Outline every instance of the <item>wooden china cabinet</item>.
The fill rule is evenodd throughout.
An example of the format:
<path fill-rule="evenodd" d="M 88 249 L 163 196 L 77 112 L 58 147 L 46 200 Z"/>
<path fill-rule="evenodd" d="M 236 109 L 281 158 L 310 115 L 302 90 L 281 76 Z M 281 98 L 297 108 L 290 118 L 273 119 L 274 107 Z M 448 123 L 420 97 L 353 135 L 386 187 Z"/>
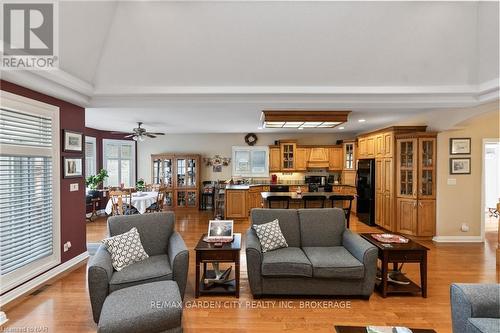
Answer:
<path fill-rule="evenodd" d="M 199 204 L 200 178 L 200 155 L 161 154 L 151 155 L 152 165 L 152 184 L 164 184 L 168 189 L 168 194 L 166 198 L 166 206 L 169 208 L 197 208 Z"/>
<path fill-rule="evenodd" d="M 435 203 L 436 193 L 436 134 L 428 132 L 401 134 L 396 137 L 396 154 L 397 158 L 396 177 L 396 209 L 397 231 L 406 234 L 417 236 L 431 236 L 435 235 L 436 214 L 436 207 Z"/>

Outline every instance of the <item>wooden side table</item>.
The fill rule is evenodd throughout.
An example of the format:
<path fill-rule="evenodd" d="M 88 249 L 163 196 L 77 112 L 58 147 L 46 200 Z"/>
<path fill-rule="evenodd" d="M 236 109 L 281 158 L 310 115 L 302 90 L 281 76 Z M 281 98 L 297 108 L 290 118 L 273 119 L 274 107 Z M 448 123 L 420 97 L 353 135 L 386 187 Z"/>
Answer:
<path fill-rule="evenodd" d="M 381 262 L 381 281 L 377 284 L 384 299 L 388 294 L 395 293 L 421 293 L 422 297 L 427 298 L 427 254 L 428 248 L 412 240 L 407 243 L 399 244 L 395 243 L 381 243 L 373 238 L 370 233 L 363 233 L 361 236 L 378 248 L 378 258 Z M 397 270 L 397 263 L 419 263 L 420 267 L 420 286 L 415 283 L 400 273 L 393 276 L 399 281 L 408 282 L 408 284 L 402 285 L 400 284 L 388 283 L 389 263 L 393 263 L 393 269 Z M 388 244 L 391 246 L 386 246 Z"/>
<path fill-rule="evenodd" d="M 215 247 L 213 243 L 209 243 L 202 241 L 206 234 L 203 234 L 195 248 L 196 254 L 196 270 L 195 293 L 196 298 L 204 294 L 233 294 L 239 299 L 240 275 L 240 261 L 241 239 L 241 234 L 235 232 L 233 241 L 230 243 L 224 243 L 222 247 Z M 210 287 L 205 286 L 204 279 L 208 276 L 210 277 L 214 275 L 213 270 L 207 270 L 207 263 L 215 263 L 213 262 L 226 263 L 235 263 L 234 276 L 235 274 L 234 280 L 223 284 L 217 284 Z M 203 271 L 201 268 L 203 264 Z"/>

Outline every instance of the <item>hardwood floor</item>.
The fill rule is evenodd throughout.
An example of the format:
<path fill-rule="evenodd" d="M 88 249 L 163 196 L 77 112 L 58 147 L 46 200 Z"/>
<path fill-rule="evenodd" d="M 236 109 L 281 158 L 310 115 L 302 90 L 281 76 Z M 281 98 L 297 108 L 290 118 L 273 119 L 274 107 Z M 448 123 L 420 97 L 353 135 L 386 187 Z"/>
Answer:
<path fill-rule="evenodd" d="M 495 241 L 498 237 L 489 235 L 485 244 L 436 244 L 430 241 L 421 242 L 431 249 L 428 258 L 428 299 L 417 296 L 393 296 L 383 299 L 378 293 L 374 293 L 369 301 L 358 299 L 338 298 L 263 298 L 260 303 L 253 303 L 248 284 L 244 251 L 241 252 L 242 269 L 241 276 L 241 296 L 239 300 L 231 297 L 204 297 L 194 300 L 194 251 L 190 250 L 190 267 L 183 320 L 184 332 L 198 332 L 202 331 L 219 332 L 334 332 L 333 325 L 400 325 L 417 328 L 433 328 L 440 332 L 451 332 L 451 325 L 449 295 L 449 285 L 453 282 L 498 282 L 499 278 L 495 263 Z M 96 327 L 91 316 L 91 311 L 86 282 L 86 265 L 81 267 L 45 287 L 41 291 L 27 297 L 10 308 L 5 309 L 9 319 L 3 330 L 25 327 L 48 327 L 44 332 L 96 332 Z M 185 211 L 176 211 L 177 219 L 176 228 L 181 233 L 189 248 L 193 249 L 201 234 L 206 231 L 211 212 Z M 106 234 L 106 222 L 103 217 L 95 221 L 87 224 L 87 238 L 89 242 L 99 242 Z M 350 308 L 300 308 L 304 301 L 311 301 L 317 306 L 323 302 L 336 300 L 345 305 L 350 304 Z M 354 216 L 351 220 L 351 229 L 358 232 L 377 230 L 360 223 Z M 409 277 L 419 282 L 417 265 L 406 264 L 404 270 Z M 244 233 L 250 224 L 246 222 L 235 225 L 235 232 Z M 291 308 L 278 307 L 281 301 L 290 306 Z M 225 304 L 228 308 L 216 308 Z"/>

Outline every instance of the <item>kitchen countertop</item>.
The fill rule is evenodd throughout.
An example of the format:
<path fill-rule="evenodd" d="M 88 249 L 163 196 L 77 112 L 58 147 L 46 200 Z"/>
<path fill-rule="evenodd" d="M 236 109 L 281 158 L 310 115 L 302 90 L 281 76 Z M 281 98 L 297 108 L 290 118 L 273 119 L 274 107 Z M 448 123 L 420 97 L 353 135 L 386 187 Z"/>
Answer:
<path fill-rule="evenodd" d="M 292 184 L 288 183 L 277 183 L 275 184 L 265 183 L 263 184 L 227 184 L 226 186 L 226 190 L 247 190 L 251 187 L 262 186 L 281 185 L 296 186 L 302 186 L 306 187 L 309 185 L 305 183 L 296 183 Z M 333 187 L 337 186 L 354 187 L 356 187 L 352 185 L 336 184 L 332 184 Z M 281 192 L 277 192 L 275 193 L 279 193 Z M 314 192 L 317 193 L 319 192 Z"/>
<path fill-rule="evenodd" d="M 301 194 L 300 195 L 295 192 L 261 192 L 261 196 L 265 201 L 270 196 L 275 196 L 290 197 L 291 200 L 300 200 L 304 197 L 309 196 L 317 196 L 321 195 L 326 196 L 327 199 L 334 195 L 339 195 L 338 193 L 332 192 L 305 192 Z"/>

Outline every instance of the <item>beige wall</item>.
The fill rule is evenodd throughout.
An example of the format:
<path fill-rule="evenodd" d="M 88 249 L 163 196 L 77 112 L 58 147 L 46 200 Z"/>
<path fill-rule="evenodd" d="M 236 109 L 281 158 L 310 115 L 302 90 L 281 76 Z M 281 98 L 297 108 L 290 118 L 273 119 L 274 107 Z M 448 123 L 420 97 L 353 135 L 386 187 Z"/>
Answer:
<path fill-rule="evenodd" d="M 481 107 L 491 109 L 487 112 L 482 114 L 457 125 L 455 130 L 444 131 L 438 134 L 437 150 L 438 154 L 437 179 L 437 236 L 481 236 L 481 223 L 482 159 L 482 147 L 484 138 L 499 138 L 499 108 L 497 102 Z M 471 175 L 449 175 L 449 140 L 454 137 L 471 137 Z M 460 230 L 462 223 L 466 223 L 471 227 L 467 233 Z M 448 185 L 448 179 L 456 179 L 456 185 Z"/>
<path fill-rule="evenodd" d="M 232 146 L 246 146 L 244 139 L 245 133 L 225 133 L 221 134 L 168 134 L 142 143 L 138 142 L 138 167 L 137 174 L 139 178 L 144 178 L 147 182 L 151 182 L 151 154 L 164 153 L 193 153 L 200 154 L 204 157 L 211 157 L 217 154 L 222 156 L 231 158 L 232 152 Z M 299 144 L 335 144 L 337 139 L 342 139 L 346 135 L 329 133 L 330 134 L 290 134 L 271 133 L 267 134 L 257 134 L 258 138 L 257 145 L 273 145 L 275 140 L 286 139 L 296 139 Z M 208 167 L 203 164 L 202 171 L 202 180 L 225 180 L 231 178 L 231 165 L 224 167 L 221 173 L 212 173 L 212 167 Z"/>

